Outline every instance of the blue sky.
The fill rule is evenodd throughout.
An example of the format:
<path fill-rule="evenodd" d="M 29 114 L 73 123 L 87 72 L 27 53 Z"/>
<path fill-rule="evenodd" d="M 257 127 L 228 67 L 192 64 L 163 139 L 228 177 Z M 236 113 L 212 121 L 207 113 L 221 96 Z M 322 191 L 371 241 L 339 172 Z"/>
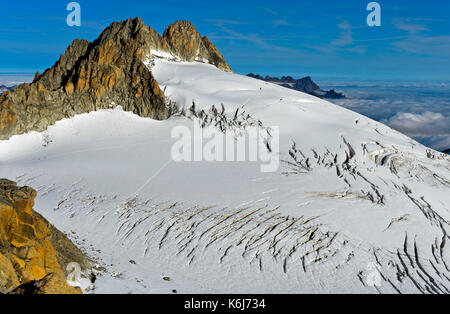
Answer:
<path fill-rule="evenodd" d="M 82 27 L 70 27 L 65 23 L 67 15 L 66 6 L 70 1 L 26 1 L 2 1 L 0 8 L 0 72 L 29 72 L 42 71 L 51 66 L 74 38 L 95 39 L 111 22 L 138 16 L 162 34 L 165 27 L 176 20 L 187 19 L 194 23 L 201 34 L 206 34 L 216 45 L 236 72 L 244 74 L 251 72 L 262 74 L 303 76 L 310 75 L 317 78 L 365 79 L 415 81 L 429 81 L 433 80 L 450 81 L 450 0 L 421 1 L 417 0 L 379 0 L 382 10 L 382 26 L 370 28 L 366 22 L 368 0 L 338 0 L 253 1 L 187 1 L 167 0 L 163 1 L 111 0 L 88 1 L 80 0 Z"/>

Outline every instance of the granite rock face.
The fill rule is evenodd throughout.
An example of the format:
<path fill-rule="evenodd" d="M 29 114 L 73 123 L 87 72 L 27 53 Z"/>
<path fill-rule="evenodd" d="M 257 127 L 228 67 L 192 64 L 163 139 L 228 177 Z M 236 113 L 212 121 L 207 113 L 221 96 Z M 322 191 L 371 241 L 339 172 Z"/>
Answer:
<path fill-rule="evenodd" d="M 0 179 L 0 293 L 28 293 L 32 290 L 26 288 L 34 285 L 39 288 L 34 293 L 76 294 L 80 294 L 81 290 L 68 285 L 59 263 L 57 254 L 51 240 L 52 234 L 47 221 L 33 211 L 34 201 L 36 191 L 28 187 L 17 187 L 14 182 L 4 179 Z"/>
<path fill-rule="evenodd" d="M 19 85 L 14 91 L 8 91 L 0 95 L 0 140 L 8 139 L 14 135 L 26 133 L 30 131 L 43 131 L 59 120 L 79 114 L 121 105 L 125 111 L 130 111 L 141 116 L 161 120 L 167 119 L 170 115 L 170 110 L 167 106 L 164 94 L 150 71 L 144 63 L 154 50 L 170 53 L 185 61 L 206 61 L 225 71 L 231 70 L 215 46 L 205 37 L 201 37 L 192 24 L 186 21 L 177 22 L 169 26 L 161 37 L 153 28 L 146 26 L 140 18 L 113 23 L 93 42 L 75 39 L 54 66 L 41 74 L 37 73 L 32 83 Z"/>
<path fill-rule="evenodd" d="M 191 23 L 187 21 L 179 21 L 169 26 L 165 31 L 161 39 L 163 50 L 169 51 L 174 55 L 180 57 L 182 60 L 191 62 L 196 61 L 202 61 L 204 60 L 214 65 L 221 70 L 230 72 L 231 69 L 216 47 L 211 43 L 207 36 L 202 37 Z"/>

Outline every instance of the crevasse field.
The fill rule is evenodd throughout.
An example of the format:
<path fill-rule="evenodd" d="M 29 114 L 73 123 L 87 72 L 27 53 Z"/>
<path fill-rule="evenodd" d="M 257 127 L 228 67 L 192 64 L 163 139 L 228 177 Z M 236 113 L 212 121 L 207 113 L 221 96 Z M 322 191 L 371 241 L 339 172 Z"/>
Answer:
<path fill-rule="evenodd" d="M 273 173 L 262 173 L 257 162 L 174 162 L 170 154 L 176 140 L 170 135 L 175 126 L 195 127 L 191 119 L 179 115 L 164 122 L 141 118 L 118 107 L 81 115 L 59 122 L 42 133 L 31 133 L 0 142 L 0 175 L 38 190 L 35 209 L 58 228 L 66 233 L 105 270 L 99 274 L 92 293 L 202 293 L 449 293 L 450 286 L 450 158 L 427 148 L 382 124 L 318 98 L 246 77 L 221 71 L 209 64 L 179 62 L 162 54 L 153 53 L 147 64 L 170 100 L 187 110 L 194 100 L 198 111 L 210 112 L 212 107 L 225 108 L 223 115 L 231 119 L 238 107 L 247 119 L 280 128 L 280 169 Z"/>

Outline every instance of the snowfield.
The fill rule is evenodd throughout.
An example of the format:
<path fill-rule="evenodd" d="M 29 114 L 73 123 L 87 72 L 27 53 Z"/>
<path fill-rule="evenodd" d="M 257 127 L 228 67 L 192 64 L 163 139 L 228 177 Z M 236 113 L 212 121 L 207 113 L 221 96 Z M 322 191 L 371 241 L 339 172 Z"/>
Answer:
<path fill-rule="evenodd" d="M 251 78 L 221 71 L 209 64 L 177 62 L 163 54 L 157 54 L 146 63 L 169 99 L 188 111 L 195 100 L 195 113 L 211 114 L 212 106 L 225 109 L 224 116 L 232 117 L 238 108 L 247 118 L 267 126 L 280 128 L 280 169 L 274 173 L 262 173 L 257 162 L 173 162 L 170 149 L 177 140 L 171 137 L 172 128 L 182 125 L 194 129 L 193 121 L 181 115 L 162 122 L 141 118 L 118 108 L 84 114 L 59 122 L 42 133 L 31 133 L 0 142 L 0 176 L 34 188 L 38 191 L 35 209 L 70 237 L 105 269 L 99 276 L 91 293 L 246 293 L 449 293 L 450 286 L 450 158 L 427 148 L 380 123 L 315 97 Z"/>

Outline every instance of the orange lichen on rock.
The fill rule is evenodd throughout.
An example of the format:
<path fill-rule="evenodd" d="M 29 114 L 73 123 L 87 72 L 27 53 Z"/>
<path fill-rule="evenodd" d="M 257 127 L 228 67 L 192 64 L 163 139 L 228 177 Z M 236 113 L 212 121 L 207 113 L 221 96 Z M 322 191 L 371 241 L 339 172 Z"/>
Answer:
<path fill-rule="evenodd" d="M 67 95 L 71 95 L 72 94 L 74 90 L 74 86 L 72 82 L 68 82 L 65 87 L 65 91 Z"/>
<path fill-rule="evenodd" d="M 34 213 L 32 209 L 36 195 L 36 191 L 28 187 L 17 187 L 15 183 L 1 178 L 0 183 L 0 293 L 9 293 L 21 285 L 42 280 L 52 274 L 52 280 L 47 281 L 53 288 L 49 286 L 48 290 L 60 294 L 79 294 L 81 291 L 68 285 L 57 259 L 55 250 L 50 241 L 51 233 L 45 221 Z"/>
<path fill-rule="evenodd" d="M 16 121 L 16 117 L 14 113 L 9 107 L 9 102 L 6 101 L 2 103 L 4 104 L 0 104 L 0 133 L 4 133 L 10 131 L 13 127 L 14 126 Z"/>

